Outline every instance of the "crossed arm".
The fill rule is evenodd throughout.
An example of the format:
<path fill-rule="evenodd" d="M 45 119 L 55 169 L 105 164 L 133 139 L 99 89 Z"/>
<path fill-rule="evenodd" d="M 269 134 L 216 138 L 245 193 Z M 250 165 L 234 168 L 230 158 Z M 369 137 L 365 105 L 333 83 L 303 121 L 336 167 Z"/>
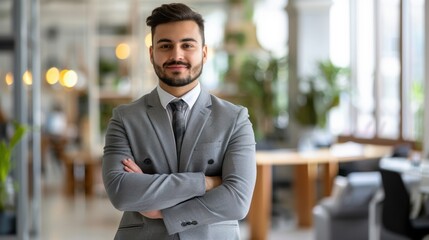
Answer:
<path fill-rule="evenodd" d="M 247 111 L 243 107 L 236 115 L 230 114 L 234 119 L 218 121 L 212 121 L 213 125 L 206 129 L 204 133 L 205 140 L 199 146 L 199 158 L 210 155 L 217 156 L 214 151 L 222 151 L 222 156 L 217 157 L 223 164 L 213 172 L 218 172 L 220 177 L 206 177 L 204 168 L 198 168 L 185 172 L 172 173 L 168 171 L 168 161 L 162 156 L 157 157 L 158 170 L 165 169 L 155 173 L 145 173 L 137 166 L 133 166 L 134 160 L 119 161 L 133 156 L 144 157 L 151 156 L 151 149 L 160 149 L 159 143 L 146 142 L 143 136 L 137 134 L 131 126 L 137 125 L 135 118 L 127 118 L 125 124 L 123 114 L 119 109 L 114 112 L 106 134 L 106 144 L 104 150 L 102 169 L 103 173 L 103 180 L 108 196 L 115 208 L 121 211 L 128 212 L 142 211 L 147 218 L 162 218 L 169 234 L 180 232 L 202 225 L 217 223 L 222 221 L 243 219 L 246 215 L 250 206 L 251 198 L 256 177 L 255 144 L 253 132 Z M 208 136 L 218 136 L 218 131 L 226 122 L 231 123 L 228 127 L 227 132 L 223 133 L 225 140 L 219 141 L 220 137 L 212 138 Z M 136 153 L 132 152 L 133 145 L 141 142 L 147 143 L 144 149 L 140 150 L 135 146 Z M 138 132 L 152 132 L 151 126 L 142 126 Z M 183 226 L 181 222 L 190 220 L 194 220 L 199 224 Z M 144 154 L 146 148 L 150 152 Z"/>
<path fill-rule="evenodd" d="M 132 160 L 128 158 L 121 161 L 124 166 L 124 170 L 129 173 L 133 173 L 144 174 L 143 172 L 137 164 Z M 205 176 L 205 182 L 206 192 L 207 192 L 218 186 L 222 184 L 222 182 L 221 177 L 217 176 Z M 154 211 L 141 212 L 139 213 L 148 218 L 155 219 L 161 219 L 163 218 L 161 210 L 152 210 Z"/>

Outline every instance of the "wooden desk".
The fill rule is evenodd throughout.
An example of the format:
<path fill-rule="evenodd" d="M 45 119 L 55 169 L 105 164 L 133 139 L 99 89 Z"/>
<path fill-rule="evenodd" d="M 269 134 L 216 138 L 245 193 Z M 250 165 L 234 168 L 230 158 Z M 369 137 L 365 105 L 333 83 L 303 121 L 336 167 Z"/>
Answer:
<path fill-rule="evenodd" d="M 75 194 L 76 189 L 80 187 L 84 189 L 85 195 L 89 196 L 93 196 L 93 190 L 95 179 L 95 172 L 99 164 L 101 164 L 100 158 L 98 158 L 92 155 L 87 151 L 76 151 L 72 152 L 66 152 L 63 154 L 63 158 L 65 166 L 65 192 L 69 197 Z M 79 175 L 76 171 L 79 167 L 82 172 L 80 173 L 82 179 L 80 179 L 76 176 Z"/>
<path fill-rule="evenodd" d="M 308 227 L 312 225 L 312 209 L 316 202 L 316 187 L 317 169 L 319 164 L 323 169 L 323 192 L 325 196 L 329 196 L 331 192 L 335 176 L 337 175 L 339 162 L 356 161 L 380 158 L 391 153 L 393 147 L 387 146 L 367 145 L 353 144 L 348 143 L 344 144 L 338 144 L 329 149 L 322 149 L 305 152 L 299 152 L 291 150 L 282 150 L 256 151 L 257 172 L 257 176 L 255 188 L 249 213 L 247 217 L 250 228 L 250 235 L 252 240 L 263 240 L 268 238 L 268 234 L 271 223 L 272 185 L 272 166 L 279 165 L 294 165 L 294 187 L 295 205 L 299 227 Z"/>

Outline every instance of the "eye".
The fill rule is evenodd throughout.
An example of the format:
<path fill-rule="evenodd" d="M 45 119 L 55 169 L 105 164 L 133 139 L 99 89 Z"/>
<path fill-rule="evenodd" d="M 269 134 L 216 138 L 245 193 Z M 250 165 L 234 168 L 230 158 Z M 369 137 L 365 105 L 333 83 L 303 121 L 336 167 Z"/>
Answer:
<path fill-rule="evenodd" d="M 187 49 L 193 48 L 195 46 L 192 44 L 188 43 L 184 43 L 182 46 L 182 48 Z"/>
<path fill-rule="evenodd" d="M 158 48 L 161 49 L 168 49 L 172 48 L 171 44 L 162 44 L 161 46 L 160 44 Z"/>

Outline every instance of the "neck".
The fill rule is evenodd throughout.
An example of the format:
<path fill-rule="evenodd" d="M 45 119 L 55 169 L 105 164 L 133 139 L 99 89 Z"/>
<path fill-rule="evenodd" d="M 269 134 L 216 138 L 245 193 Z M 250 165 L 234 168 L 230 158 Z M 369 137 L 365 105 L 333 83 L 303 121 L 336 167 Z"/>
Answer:
<path fill-rule="evenodd" d="M 174 87 L 167 85 L 164 83 L 160 81 L 159 83 L 161 88 L 172 95 L 178 98 L 179 98 L 187 93 L 193 89 L 198 84 L 198 80 L 196 80 L 191 83 L 187 85 L 180 87 Z"/>

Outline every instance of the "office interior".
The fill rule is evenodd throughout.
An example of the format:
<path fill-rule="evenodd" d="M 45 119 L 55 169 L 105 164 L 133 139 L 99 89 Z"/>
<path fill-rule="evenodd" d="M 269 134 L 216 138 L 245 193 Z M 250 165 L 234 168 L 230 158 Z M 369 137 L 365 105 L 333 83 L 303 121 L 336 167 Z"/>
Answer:
<path fill-rule="evenodd" d="M 258 194 L 267 194 L 268 208 L 253 212 L 263 224 L 251 224 L 248 218 L 241 220 L 242 239 L 336 239 L 356 235 L 356 229 L 371 239 L 403 239 L 399 235 L 383 230 L 383 222 L 376 222 L 380 228 L 372 228 L 376 194 L 382 188 L 381 177 L 372 175 L 393 156 L 399 156 L 409 166 L 420 169 L 429 164 L 429 110 L 429 4 L 421 0 L 183 0 L 204 16 L 208 59 L 200 79 L 201 85 L 215 95 L 248 108 L 255 133 L 257 152 L 270 154 L 279 152 L 324 154 L 327 148 L 330 155 L 317 164 L 310 165 L 307 161 L 320 161 L 303 154 L 299 156 L 305 163 L 266 160 L 269 164 L 269 185 L 261 185 Z M 137 0 L 116 1 L 112 0 L 1 0 L 0 5 L 0 122 L 7 127 L 1 138 L 7 139 L 14 131 L 12 122 L 19 122 L 28 129 L 13 151 L 13 169 L 10 175 L 19 187 L 14 191 L 15 227 L 14 232 L 0 235 L 0 239 L 113 239 L 121 214 L 110 203 L 105 193 L 100 173 L 104 141 L 104 133 L 113 108 L 137 99 L 155 87 L 158 81 L 149 60 L 150 32 L 144 21 L 154 7 L 173 1 Z M 375 185 L 365 185 L 363 194 L 368 194 L 363 218 L 347 217 L 333 220 L 333 216 L 323 216 L 323 202 L 344 195 L 347 176 L 355 172 L 364 172 L 362 176 L 354 175 L 360 185 L 374 179 Z M 308 181 L 315 180 L 310 193 L 295 188 L 300 183 Z M 364 157 L 362 153 L 367 146 L 383 148 L 378 154 Z M 301 210 L 303 199 L 308 200 L 307 209 Z M 346 225 L 352 218 L 356 220 L 351 228 Z M 335 177 L 327 180 L 328 173 Z M 334 148 L 340 155 L 332 154 Z M 304 166 L 306 171 L 296 171 Z"/>

